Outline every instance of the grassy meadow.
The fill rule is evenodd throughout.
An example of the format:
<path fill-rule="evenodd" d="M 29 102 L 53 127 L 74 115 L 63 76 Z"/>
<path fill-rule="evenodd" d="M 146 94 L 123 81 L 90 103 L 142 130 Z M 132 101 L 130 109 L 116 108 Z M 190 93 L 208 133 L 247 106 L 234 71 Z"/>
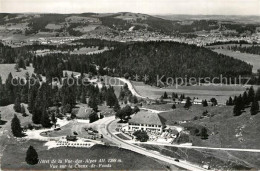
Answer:
<path fill-rule="evenodd" d="M 54 169 L 50 168 L 50 163 L 39 163 L 35 165 L 28 165 L 25 161 L 26 151 L 30 145 L 34 146 L 34 147 L 38 153 L 39 160 L 62 160 L 63 164 L 56 164 L 59 168 L 61 165 L 65 165 L 65 169 L 68 169 L 68 164 L 65 164 L 66 159 L 72 160 L 72 169 L 83 170 L 132 170 L 166 170 L 164 165 L 152 159 L 134 152 L 116 147 L 99 145 L 96 145 L 90 148 L 71 148 L 61 147 L 47 150 L 47 147 L 44 146 L 44 142 L 37 141 L 33 140 L 29 140 L 28 142 L 23 143 L 19 143 L 15 142 L 8 145 L 5 150 L 2 159 L 2 170 L 16 170 L 20 169 L 25 170 L 61 170 L 60 168 Z M 93 160 L 98 160 L 93 164 L 97 165 L 91 169 L 90 163 L 88 168 L 79 169 L 75 168 L 76 160 L 82 160 L 84 161 L 88 159 Z M 122 162 L 108 163 L 108 159 L 115 159 L 120 160 Z M 99 167 L 99 164 L 111 164 L 111 167 Z M 102 158 L 106 160 L 106 162 L 102 163 L 97 162 Z M 80 163 L 80 165 L 87 165 L 87 163 Z"/>
<path fill-rule="evenodd" d="M 252 70 L 255 74 L 259 68 L 260 70 L 260 55 L 259 55 L 244 53 L 237 52 L 225 49 L 214 49 L 213 51 L 218 53 L 233 57 L 237 59 L 239 59 L 248 63 L 252 65 L 253 66 L 253 70 Z"/>
<path fill-rule="evenodd" d="M 207 86 L 209 85 L 204 85 L 198 86 L 200 85 L 190 86 L 177 86 L 179 87 L 174 86 L 170 87 L 160 88 L 148 85 L 143 84 L 145 83 L 139 82 L 134 82 L 134 81 L 132 82 L 137 92 L 141 95 L 150 98 L 158 98 L 162 96 L 164 92 L 167 92 L 169 96 L 170 94 L 171 96 L 172 92 L 179 94 L 177 95 L 183 94 L 192 98 L 195 97 L 201 99 L 205 99 L 209 100 L 213 97 L 217 99 L 220 104 L 225 104 L 226 100 L 231 96 L 234 97 L 232 96 L 238 95 L 242 93 L 246 90 L 246 88 L 241 86 L 235 85 L 213 85 Z"/>
<path fill-rule="evenodd" d="M 25 73 L 27 72 L 31 75 L 34 71 L 34 68 L 32 66 L 28 67 L 27 66 L 25 70 L 21 68 L 20 67 L 20 71 L 18 73 L 15 68 L 15 64 L 0 64 L 0 75 L 2 79 L 3 83 L 5 82 L 10 72 L 11 74 L 12 72 L 13 77 L 25 77 Z"/>

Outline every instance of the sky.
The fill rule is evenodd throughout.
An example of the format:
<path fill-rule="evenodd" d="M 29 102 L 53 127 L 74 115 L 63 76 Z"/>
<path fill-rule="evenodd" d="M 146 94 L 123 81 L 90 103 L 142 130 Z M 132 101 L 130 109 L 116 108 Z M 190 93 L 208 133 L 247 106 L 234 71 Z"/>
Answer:
<path fill-rule="evenodd" d="M 206 15 L 260 15 L 260 0 L 0 0 L 0 12 L 19 13 L 27 12 L 48 13 L 78 13 L 89 12 L 104 13 L 127 12 L 133 12 L 149 14 L 191 14 L 195 15 L 199 14 Z"/>

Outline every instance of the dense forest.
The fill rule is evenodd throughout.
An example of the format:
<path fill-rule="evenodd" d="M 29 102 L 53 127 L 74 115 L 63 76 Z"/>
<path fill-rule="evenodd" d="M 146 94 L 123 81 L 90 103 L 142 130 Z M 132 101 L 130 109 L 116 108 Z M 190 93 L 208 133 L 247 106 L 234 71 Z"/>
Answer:
<path fill-rule="evenodd" d="M 149 31 L 155 31 L 167 34 L 180 33 L 188 33 L 196 31 L 207 30 L 207 31 L 218 28 L 218 24 L 217 21 L 209 20 L 210 21 L 204 20 L 200 20 L 192 22 L 190 25 L 183 25 L 178 22 L 180 21 L 175 21 L 167 20 L 160 18 L 149 16 L 145 19 L 140 19 L 139 17 L 136 21 L 130 22 L 114 17 L 120 16 L 120 14 L 114 14 L 116 15 L 112 15 L 104 17 L 99 17 L 102 22 L 102 24 L 111 28 L 118 30 L 127 30 L 133 25 L 135 25 L 135 30 L 143 29 L 147 29 Z"/>
<path fill-rule="evenodd" d="M 23 48 L 16 48 L 16 49 L 9 46 L 6 46 L 0 42 L 0 63 L 14 63 L 18 61 L 19 59 L 23 58 L 24 60 L 28 60 L 32 58 L 32 54 L 25 49 Z"/>
<path fill-rule="evenodd" d="M 112 48 L 121 44 L 120 42 L 104 40 L 96 39 L 78 39 L 80 40 L 76 40 L 72 41 L 72 44 L 51 45 L 46 45 L 38 44 L 26 45 L 21 47 L 15 48 L 17 49 L 29 51 L 43 50 L 47 49 L 52 50 L 69 51 L 73 51 L 74 49 L 78 49 L 84 47 L 98 47 L 99 49 L 103 49 L 104 47 L 111 48 Z"/>
<path fill-rule="evenodd" d="M 2 50 L 0 55 L 1 63 L 12 63 L 20 61 L 21 64 L 21 59 L 25 60 L 25 63 L 32 62 L 36 74 L 41 74 L 49 79 L 56 77 L 62 78 L 62 70 L 69 70 L 84 73 L 90 72 L 94 74 L 106 74 L 114 76 L 123 76 L 127 73 L 131 78 L 136 74 L 141 76 L 145 75 L 149 75 L 150 79 L 145 81 L 151 84 L 155 83 L 157 76 L 175 77 L 214 77 L 222 75 L 228 77 L 237 77 L 240 75 L 251 75 L 252 66 L 239 60 L 213 52 L 205 48 L 175 42 L 144 42 L 123 44 L 121 43 L 106 41 L 99 41 L 92 39 L 94 40 L 78 40 L 79 46 L 89 46 L 94 42 L 95 46 L 103 46 L 113 47 L 108 51 L 98 54 L 87 55 L 65 54 L 61 54 L 57 53 L 53 54 L 48 54 L 43 57 L 41 56 L 32 56 L 28 51 L 45 48 L 44 46 L 38 45 L 28 46 L 20 48 L 13 48 L 1 45 Z M 50 49 L 64 49 L 66 46 L 53 47 L 49 46 Z M 28 55 L 22 53 L 26 51 Z M 98 70 L 95 66 L 100 66 Z M 73 48 L 78 47 L 73 45 Z"/>
<path fill-rule="evenodd" d="M 120 75 L 127 73 L 132 76 L 136 74 L 141 75 L 147 75 L 151 76 L 151 82 L 155 81 L 157 75 L 164 75 L 167 77 L 185 77 L 186 75 L 189 77 L 213 77 L 218 76 L 221 74 L 224 76 L 235 77 L 239 75 L 251 75 L 252 66 L 239 60 L 213 52 L 205 48 L 196 46 L 173 42 L 148 42 L 144 43 L 138 43 L 126 45 L 111 51 L 108 51 L 101 54 L 91 55 L 92 58 L 95 63 L 101 66 L 105 66 L 111 68 L 115 68 L 116 73 Z"/>
<path fill-rule="evenodd" d="M 238 46 L 234 46 L 230 47 L 231 49 L 231 50 L 235 51 L 239 51 L 243 53 L 247 53 L 260 55 L 260 46 L 250 46 L 246 47 Z"/>
<path fill-rule="evenodd" d="M 250 44 L 250 43 L 244 40 L 240 40 L 238 41 L 230 41 L 222 42 L 218 41 L 213 43 L 207 43 L 206 46 L 220 45 L 233 44 L 240 44 L 238 45 L 246 44 Z M 256 42 L 252 43 L 255 44 L 255 43 Z"/>
<path fill-rule="evenodd" d="M 37 74 L 42 74 L 49 78 L 57 76 L 61 78 L 62 70 L 67 70 L 76 71 L 82 73 L 86 73 L 90 72 L 94 74 L 98 73 L 102 74 L 106 74 L 114 76 L 123 76 L 127 73 L 131 78 L 136 74 L 141 76 L 149 74 L 150 78 L 147 83 L 155 83 L 157 75 L 176 78 L 177 77 L 214 77 L 222 75 L 228 77 L 237 77 L 240 75 L 251 75 L 252 66 L 239 60 L 213 52 L 205 48 L 196 46 L 173 42 L 144 42 L 142 43 L 135 43 L 122 45 L 118 46 L 114 49 L 98 54 L 89 55 L 55 54 L 48 54 L 43 57 L 39 56 L 33 58 L 33 65 Z M 101 67 L 97 70 L 96 65 Z"/>
<path fill-rule="evenodd" d="M 226 22 L 225 24 L 221 24 L 221 30 L 229 29 L 230 30 L 236 30 L 236 32 L 240 33 L 238 34 L 244 33 L 248 31 L 252 32 L 250 33 L 255 33 L 256 29 L 259 26 L 255 24 L 238 24 L 234 23 L 236 24 L 229 23 L 227 24 Z"/>

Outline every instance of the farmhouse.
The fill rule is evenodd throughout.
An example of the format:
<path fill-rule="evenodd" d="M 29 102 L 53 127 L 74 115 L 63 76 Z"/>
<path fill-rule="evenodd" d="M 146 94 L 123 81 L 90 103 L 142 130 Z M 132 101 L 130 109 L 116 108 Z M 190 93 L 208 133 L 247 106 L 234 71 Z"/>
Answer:
<path fill-rule="evenodd" d="M 158 132 L 162 133 L 165 125 L 165 123 L 164 119 L 160 117 L 157 113 L 153 113 L 145 111 L 140 111 L 131 118 L 128 123 L 128 128 L 129 132 L 132 132 L 138 130 L 142 130 L 150 132 Z"/>
<path fill-rule="evenodd" d="M 202 99 L 194 99 L 193 102 L 193 104 L 197 104 L 201 105 L 203 101 Z"/>

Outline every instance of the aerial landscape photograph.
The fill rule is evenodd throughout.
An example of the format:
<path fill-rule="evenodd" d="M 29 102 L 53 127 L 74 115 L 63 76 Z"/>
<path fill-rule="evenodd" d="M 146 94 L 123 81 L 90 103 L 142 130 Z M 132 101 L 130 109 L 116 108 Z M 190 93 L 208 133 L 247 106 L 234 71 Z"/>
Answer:
<path fill-rule="evenodd" d="M 175 171 L 186 170 L 192 171 L 211 170 L 260 170 L 260 0 L 72 0 L 0 0 L 0 170 L 6 171 L 93 170 Z"/>

